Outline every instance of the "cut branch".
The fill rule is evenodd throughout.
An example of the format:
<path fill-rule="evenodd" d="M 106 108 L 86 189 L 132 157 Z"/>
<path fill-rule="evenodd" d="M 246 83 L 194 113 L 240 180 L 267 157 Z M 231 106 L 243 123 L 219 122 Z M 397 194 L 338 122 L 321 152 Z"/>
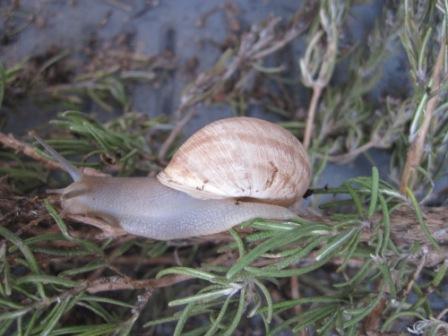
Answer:
<path fill-rule="evenodd" d="M 108 291 L 132 290 L 145 289 L 148 295 L 152 294 L 153 290 L 157 288 L 161 288 L 173 286 L 174 284 L 191 279 L 189 276 L 181 275 L 174 275 L 172 276 L 167 276 L 160 279 L 152 279 L 138 280 L 113 276 L 101 278 L 91 281 L 86 281 L 82 282 L 77 286 L 64 292 L 60 295 L 45 298 L 45 299 L 38 301 L 34 304 L 24 307 L 19 313 L 24 314 L 35 310 L 40 310 L 56 302 L 60 302 L 76 295 L 82 292 L 87 292 L 91 294 Z"/>
<path fill-rule="evenodd" d="M 403 206 L 400 208 L 396 209 L 390 214 L 391 232 L 391 238 L 396 245 L 400 248 L 408 247 L 415 243 L 419 243 L 423 245 L 427 246 L 429 252 L 426 259 L 425 266 L 437 264 L 448 258 L 448 246 L 442 246 L 442 251 L 432 251 L 430 243 L 425 234 L 421 229 L 414 209 L 410 207 Z M 430 207 L 422 209 L 429 230 L 433 238 L 440 244 L 448 244 L 448 228 L 446 224 L 448 221 L 448 208 L 444 207 Z M 192 238 L 184 241 L 185 244 L 200 244 L 212 242 L 217 243 L 230 242 L 234 239 L 226 232 L 216 234 Z M 371 241 L 377 233 L 373 228 L 378 226 L 382 219 L 382 215 L 378 214 L 371 218 L 370 223 L 371 229 L 364 230 L 361 236 L 361 240 L 365 242 Z M 317 216 L 313 214 L 301 214 L 300 217 L 306 220 L 330 225 L 334 223 L 330 216 Z M 91 225 L 95 222 L 95 227 L 111 226 L 106 223 L 98 225 L 98 217 L 94 222 L 87 216 L 80 216 L 75 218 L 82 223 Z M 122 230 L 117 230 L 115 237 L 113 230 L 108 229 L 105 235 L 109 238 L 117 238 L 125 234 Z M 254 231 L 250 228 L 239 230 L 240 235 L 244 236 Z"/>
<path fill-rule="evenodd" d="M 15 138 L 12 134 L 6 134 L 0 131 L 0 144 L 7 148 L 11 149 L 17 153 L 20 153 L 33 159 L 45 165 L 48 169 L 55 170 L 65 170 L 60 163 L 51 159 L 48 159 L 40 155 L 37 150 L 33 146 Z M 85 168 L 80 168 L 81 172 L 87 175 L 102 176 L 109 176 L 93 168 L 87 167 Z"/>
<path fill-rule="evenodd" d="M 90 293 L 95 293 L 107 291 L 111 291 L 131 289 L 131 290 L 140 289 L 151 289 L 169 287 L 177 283 L 185 281 L 191 279 L 191 277 L 183 275 L 177 275 L 173 276 L 165 277 L 158 279 L 148 279 L 142 280 L 128 279 L 114 276 L 97 279 L 84 285 L 86 291 Z"/>
<path fill-rule="evenodd" d="M 409 186 L 415 173 L 415 169 L 419 166 L 422 159 L 425 141 L 431 122 L 433 113 L 437 106 L 440 97 L 439 93 L 441 72 L 442 72 L 446 49 L 444 41 L 442 42 L 433 72 L 431 80 L 431 87 L 433 92 L 435 92 L 433 96 L 429 99 L 424 112 L 423 121 L 412 142 L 407 153 L 406 161 L 401 178 L 400 187 L 400 192 L 405 195 L 408 185 L 412 190 L 412 185 Z"/>
<path fill-rule="evenodd" d="M 28 144 L 16 139 L 12 134 L 7 134 L 0 132 L 0 143 L 5 147 L 13 150 L 16 152 L 21 153 L 37 161 L 42 163 L 50 169 L 56 170 L 57 169 L 62 170 L 60 164 L 55 161 L 47 159 L 40 155 L 38 153 L 34 147 Z"/>
<path fill-rule="evenodd" d="M 303 144 L 306 150 L 307 148 L 308 150 L 311 140 L 312 134 L 315 116 L 315 114 L 317 107 L 318 102 L 322 92 L 322 87 L 319 85 L 315 85 L 313 88 L 313 92 L 312 97 L 308 111 L 307 116 L 306 125 Z"/>

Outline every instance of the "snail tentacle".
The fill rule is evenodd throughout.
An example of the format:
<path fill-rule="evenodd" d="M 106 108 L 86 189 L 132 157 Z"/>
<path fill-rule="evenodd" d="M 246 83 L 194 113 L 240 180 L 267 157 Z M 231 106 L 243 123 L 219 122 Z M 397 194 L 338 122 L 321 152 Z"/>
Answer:
<path fill-rule="evenodd" d="M 64 171 L 68 173 L 72 179 L 76 182 L 81 180 L 82 176 L 82 174 L 80 171 L 57 152 L 48 144 L 41 138 L 39 136 L 35 135 L 34 134 L 35 139 L 39 142 L 48 154 L 56 161 L 60 164 Z"/>

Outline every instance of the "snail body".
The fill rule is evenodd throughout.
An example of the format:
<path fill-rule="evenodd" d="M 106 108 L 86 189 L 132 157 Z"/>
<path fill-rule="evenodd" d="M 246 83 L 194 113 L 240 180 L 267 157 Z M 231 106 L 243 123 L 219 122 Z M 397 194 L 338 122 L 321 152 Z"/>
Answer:
<path fill-rule="evenodd" d="M 136 235 L 161 240 L 179 239 L 210 234 L 224 231 L 242 222 L 258 217 L 282 220 L 292 219 L 296 216 L 286 208 L 280 206 L 251 202 L 241 202 L 230 199 L 212 200 L 203 200 L 194 198 L 183 192 L 162 185 L 156 178 L 134 177 L 130 178 L 110 177 L 83 176 L 81 180 L 70 185 L 64 192 L 61 199 L 62 209 L 71 214 L 88 215 L 98 217 L 113 225 L 118 225 L 127 232 Z"/>
<path fill-rule="evenodd" d="M 49 146 L 38 139 L 46 149 L 72 177 L 75 182 L 60 191 L 62 210 L 69 214 L 94 216 L 110 224 L 119 226 L 127 232 L 136 235 L 161 240 L 179 239 L 211 234 L 221 232 L 250 219 L 259 218 L 278 220 L 287 220 L 297 217 L 294 213 L 285 207 L 295 202 L 306 191 L 310 177 L 310 170 L 306 154 L 298 140 L 290 133 L 278 126 L 265 121 L 253 118 L 229 118 L 217 121 L 201 129 L 182 145 L 166 168 L 156 178 L 142 177 L 113 177 L 91 176 L 82 174 Z"/>

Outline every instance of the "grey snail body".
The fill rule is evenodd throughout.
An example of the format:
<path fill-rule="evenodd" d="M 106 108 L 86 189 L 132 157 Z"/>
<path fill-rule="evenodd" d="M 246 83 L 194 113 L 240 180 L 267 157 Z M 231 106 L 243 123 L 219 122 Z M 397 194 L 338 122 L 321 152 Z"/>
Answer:
<path fill-rule="evenodd" d="M 295 218 L 295 214 L 284 207 L 273 205 L 251 202 L 242 202 L 229 199 L 213 200 L 203 200 L 194 198 L 183 192 L 163 186 L 156 178 L 134 177 L 129 178 L 85 176 L 81 180 L 69 186 L 62 195 L 61 203 L 64 210 L 72 214 L 91 215 L 98 217 L 108 222 L 112 225 L 118 225 L 131 234 L 159 240 L 166 240 L 186 238 L 217 233 L 228 229 L 242 222 L 258 217 L 285 220 Z"/>
<path fill-rule="evenodd" d="M 212 234 L 224 231 L 245 221 L 257 218 L 280 220 L 294 219 L 296 215 L 284 206 L 294 202 L 303 195 L 309 183 L 310 171 L 307 156 L 300 143 L 293 135 L 280 127 L 265 121 L 253 118 L 230 118 L 217 121 L 201 129 L 182 145 L 165 170 L 160 173 L 157 178 L 141 177 L 106 177 L 83 175 L 50 147 L 38 138 L 47 151 L 58 161 L 71 176 L 75 182 L 60 191 L 62 209 L 68 214 L 94 216 L 110 224 L 119 226 L 130 234 L 160 240 L 179 239 Z M 201 170 L 198 166 L 198 160 L 206 163 Z M 242 127 L 235 133 L 235 126 Z"/>

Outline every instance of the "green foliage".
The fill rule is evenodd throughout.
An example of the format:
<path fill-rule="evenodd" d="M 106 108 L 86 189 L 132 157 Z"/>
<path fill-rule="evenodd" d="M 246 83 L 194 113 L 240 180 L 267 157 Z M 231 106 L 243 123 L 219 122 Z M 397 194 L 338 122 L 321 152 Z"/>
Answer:
<path fill-rule="evenodd" d="M 412 79 L 414 93 L 403 104 L 407 104 L 408 108 L 412 113 L 409 117 L 410 125 L 407 136 L 399 138 L 401 145 L 408 145 L 414 140 L 422 125 L 428 101 L 435 95 L 445 98 L 448 88 L 443 74 L 441 83 L 439 87 L 434 87 L 432 76 L 433 69 L 436 61 L 437 54 L 441 48 L 445 48 L 445 54 L 442 61 L 446 65 L 446 47 L 448 16 L 448 1 L 434 1 L 420 2 L 405 0 L 402 5 L 398 15 L 403 24 L 400 39 L 406 53 L 410 67 L 409 72 Z M 446 156 L 448 115 L 446 111 L 446 105 L 442 103 L 433 114 L 432 120 L 434 125 L 430 131 L 424 161 L 418 169 L 419 175 L 416 183 L 419 187 L 415 191 L 418 195 L 423 194 L 422 198 L 427 197 L 431 194 L 434 183 L 443 173 L 447 160 Z M 393 155 L 392 165 L 398 166 L 403 161 L 397 150 Z"/>
<path fill-rule="evenodd" d="M 160 281 L 174 275 L 188 277 L 192 286 L 166 289 L 166 297 L 158 297 L 158 305 L 163 313 L 170 308 L 177 310 L 170 314 L 162 313 L 139 326 L 143 330 L 154 330 L 164 324 L 172 325 L 174 335 L 185 334 L 200 316 L 202 322 L 195 332 L 206 335 L 231 334 L 249 319 L 259 317 L 263 322 L 266 333 L 274 335 L 283 330 L 291 330 L 295 333 L 311 327 L 324 335 L 334 331 L 344 334 L 356 334 L 367 317 L 381 301 L 387 298 L 389 318 L 384 330 L 390 330 L 396 321 L 415 315 L 422 319 L 433 314 L 423 288 L 440 284 L 446 273 L 446 265 L 423 282 L 414 285 L 419 301 L 413 305 L 407 304 L 406 297 L 400 296 L 413 276 L 413 264 L 403 257 L 411 252 L 397 248 L 391 240 L 390 219 L 393 209 L 406 201 L 392 186 L 380 180 L 378 170 L 373 168 L 371 176 L 347 180 L 340 187 L 331 189 L 315 189 L 315 194 L 331 194 L 343 198 L 344 202 L 332 201 L 323 204 L 322 208 L 332 213 L 332 223 L 305 219 L 284 223 L 259 220 L 243 225 L 255 230 L 245 235 L 231 229 L 233 241 L 225 246 L 216 246 L 206 251 L 195 245 L 180 248 L 179 253 L 186 262 L 193 249 L 202 255 L 203 261 L 200 266 L 185 262 L 187 266 L 142 268 L 136 265 L 140 280 L 153 278 Z M 168 255 L 174 249 L 165 243 L 131 238 L 124 244 L 111 240 L 94 243 L 90 234 L 72 230 L 49 202 L 44 204 L 59 233 L 50 233 L 43 230 L 41 235 L 19 236 L 6 227 L 0 227 L 0 234 L 3 238 L 1 249 L 0 317 L 4 330 L 29 330 L 29 334 L 38 333 L 52 335 L 88 334 L 109 335 L 113 329 L 116 334 L 132 334 L 141 312 L 135 313 L 140 297 L 136 294 L 122 294 L 118 297 L 100 293 L 89 293 L 93 285 L 88 279 L 88 275 L 100 273 L 123 277 L 114 264 L 114 260 L 134 256 L 141 260 Z M 112 155 L 117 155 L 122 147 L 109 145 L 124 138 L 139 145 L 138 138 L 129 138 L 124 134 L 117 138 L 113 132 L 78 113 L 63 114 L 65 119 L 57 124 L 70 129 L 89 145 L 105 143 L 112 148 Z M 315 280 L 302 299 L 279 298 L 277 293 L 292 277 L 297 278 L 305 289 L 310 278 Z M 89 311 L 93 318 L 89 321 L 90 329 L 75 324 L 68 326 L 63 321 L 69 316 L 76 318 L 81 311 Z M 109 140 L 94 142 L 97 138 L 89 132 L 81 131 L 78 126 L 87 121 L 99 135 Z M 215 265 L 213 261 L 223 255 L 237 258 L 228 266 Z M 332 286 L 317 275 L 332 268 L 334 273 Z M 349 265 L 354 260 L 361 260 L 365 265 L 359 269 Z M 367 244 L 361 237 L 366 228 L 372 235 Z M 57 272 L 43 265 L 42 260 L 47 260 L 44 265 L 54 262 Z M 301 314 L 292 313 L 297 308 L 302 310 Z M 413 202 L 418 215 L 418 203 Z M 423 228 L 425 221 L 419 216 Z M 376 220 L 379 213 L 383 220 Z M 339 266 L 334 270 L 336 259 Z"/>
<path fill-rule="evenodd" d="M 375 317 L 381 332 L 392 332 L 404 324 L 412 330 L 431 335 L 447 328 L 444 313 L 432 303 L 430 295 L 443 295 L 448 269 L 447 261 L 436 267 L 424 267 L 429 251 L 439 251 L 443 247 L 432 234 L 422 209 L 422 202 L 431 192 L 432 181 L 443 173 L 448 137 L 447 103 L 442 103 L 434 113 L 437 121 L 429 138 L 427 159 L 419 170 L 427 191 L 407 189 L 407 195 L 400 194 L 393 183 L 383 181 L 377 168 L 373 166 L 371 175 L 342 181 L 338 188 L 314 188 L 314 195 L 329 197 L 319 208 L 325 217 L 303 217 L 284 223 L 258 219 L 230 230 L 227 240 L 160 242 L 132 237 L 106 238 L 90 227 L 64 218 L 52 198 L 41 199 L 41 185 L 56 183 L 43 165 L 26 159 L 20 154 L 2 149 L 0 171 L 8 180 L 0 180 L 0 209 L 4 210 L 3 201 L 15 206 L 2 213 L 0 229 L 0 335 L 133 335 L 137 334 L 228 335 L 251 328 L 261 334 L 274 335 L 289 332 L 296 334 L 306 330 L 321 335 L 360 335 Z M 439 36 L 445 36 L 448 1 L 389 3 L 364 43 L 345 46 L 339 38 L 350 8 L 341 8 L 329 1 L 323 3 L 320 13 L 306 28 L 310 44 L 300 63 L 300 76 L 306 86 L 313 86 L 318 78 L 325 87 L 316 115 L 315 130 L 310 149 L 316 178 L 329 161 L 344 163 L 374 147 L 390 149 L 393 159 L 393 175 L 402 168 L 409 138 L 419 129 L 424 106 L 434 93 L 429 80 Z M 171 128 L 163 118 L 145 118 L 131 112 L 104 124 L 89 115 L 72 110 L 61 113 L 51 124 L 54 131 L 48 143 L 77 166 L 92 167 L 116 175 L 145 175 L 161 169 L 155 157 L 164 131 Z M 269 53 L 270 44 L 276 42 L 275 25 L 269 22 L 254 32 L 260 47 L 245 54 L 241 46 L 224 53 L 216 66 L 203 77 L 203 92 L 193 85 L 186 89 L 186 109 L 228 89 L 223 100 L 242 114 L 246 112 L 247 102 L 256 99 L 253 91 L 242 88 L 253 72 L 286 94 L 265 101 L 269 109 L 288 118 L 282 125 L 299 135 L 303 131 L 304 119 L 293 117 L 288 92 L 298 90 L 298 80 L 287 78 L 282 66 L 268 66 L 264 59 Z M 126 84 L 128 79 L 151 79 L 150 73 L 112 68 L 78 76 L 70 83 L 49 88 L 47 92 L 58 99 L 88 96 L 106 111 L 115 108 L 113 102 L 126 111 L 130 105 Z M 405 97 L 387 97 L 376 107 L 365 97 L 378 82 L 389 45 L 398 42 L 405 48 L 414 90 Z M 397 244 L 392 219 L 402 206 L 410 208 L 415 214 L 423 239 L 404 245 Z M 8 100 L 8 86 L 15 82 L 24 69 L 22 64 L 11 68 L 0 67 L 0 105 Z M 68 56 L 65 52 L 53 56 L 40 66 L 36 77 Z M 346 78 L 333 86 L 331 75 L 339 67 L 345 70 Z M 212 76 L 227 74 L 225 64 L 234 64 L 234 71 L 223 79 Z M 300 283 L 300 295 L 294 292 L 293 281 Z M 6 187 L 15 185 L 15 194 Z M 446 94 L 445 82 L 439 90 Z"/>
<path fill-rule="evenodd" d="M 72 155 L 70 154 L 82 155 L 84 161 L 93 156 L 101 158 L 103 162 L 109 165 L 117 165 L 121 174 L 128 174 L 133 172 L 140 167 L 136 167 L 137 160 L 142 161 L 142 158 L 149 162 L 154 160 L 151 149 L 148 145 L 145 136 L 149 130 L 158 124 L 158 119 L 149 121 L 134 114 L 130 114 L 105 125 L 99 123 L 87 115 L 76 111 L 67 111 L 60 114 L 60 118 L 51 123 L 61 129 L 65 129 L 82 138 L 82 142 L 80 139 L 63 139 L 55 141 L 49 141 L 49 144 L 53 146 L 64 155 Z M 154 167 L 149 163 L 141 168 L 147 170 Z M 98 163 L 94 166 L 98 167 Z"/>

